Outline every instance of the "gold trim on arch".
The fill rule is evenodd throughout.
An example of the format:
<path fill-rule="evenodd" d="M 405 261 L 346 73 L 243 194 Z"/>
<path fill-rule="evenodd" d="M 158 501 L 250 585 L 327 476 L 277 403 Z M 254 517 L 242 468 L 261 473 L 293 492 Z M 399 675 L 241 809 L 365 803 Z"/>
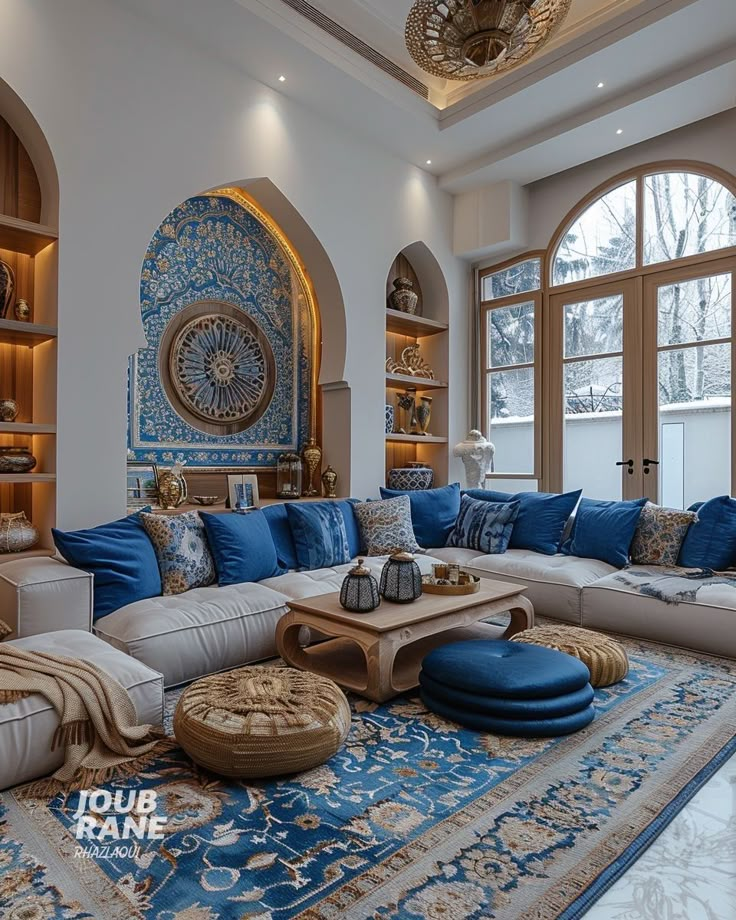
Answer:
<path fill-rule="evenodd" d="M 208 192 L 203 192 L 202 195 L 228 198 L 234 201 L 259 221 L 276 240 L 282 249 L 296 274 L 306 297 L 312 328 L 310 380 L 310 437 L 318 438 L 318 383 L 321 358 L 321 322 L 319 306 L 311 279 L 303 262 L 296 249 L 282 229 L 268 213 L 249 195 L 243 189 L 236 187 L 221 187 Z"/>

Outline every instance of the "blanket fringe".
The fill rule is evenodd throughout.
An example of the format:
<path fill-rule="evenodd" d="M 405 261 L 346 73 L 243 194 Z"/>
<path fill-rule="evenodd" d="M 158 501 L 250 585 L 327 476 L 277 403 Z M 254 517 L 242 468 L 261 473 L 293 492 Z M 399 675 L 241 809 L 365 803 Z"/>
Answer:
<path fill-rule="evenodd" d="M 160 731 L 155 731 L 149 736 L 149 740 L 159 737 L 153 749 L 144 755 L 117 765 L 100 769 L 81 769 L 70 782 L 64 782 L 52 776 L 31 782 L 23 788 L 24 797 L 46 799 L 52 798 L 61 793 L 70 793 L 88 789 L 104 784 L 126 781 L 146 769 L 157 758 L 180 747 L 175 738 L 166 736 Z"/>
<path fill-rule="evenodd" d="M 0 705 L 11 704 L 15 703 L 31 695 L 31 691 L 11 690 L 0 690 Z"/>
<path fill-rule="evenodd" d="M 55 751 L 57 748 L 91 743 L 92 737 L 92 723 L 87 719 L 83 720 L 77 720 L 58 726 L 52 739 L 51 750 Z"/>

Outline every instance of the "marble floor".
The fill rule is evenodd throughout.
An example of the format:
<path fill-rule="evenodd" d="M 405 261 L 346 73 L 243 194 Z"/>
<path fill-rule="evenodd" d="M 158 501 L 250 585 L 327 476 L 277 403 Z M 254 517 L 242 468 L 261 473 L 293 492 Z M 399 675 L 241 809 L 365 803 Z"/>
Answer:
<path fill-rule="evenodd" d="M 736 755 L 723 766 L 676 817 L 644 854 L 585 915 L 585 920 L 736 920 Z"/>

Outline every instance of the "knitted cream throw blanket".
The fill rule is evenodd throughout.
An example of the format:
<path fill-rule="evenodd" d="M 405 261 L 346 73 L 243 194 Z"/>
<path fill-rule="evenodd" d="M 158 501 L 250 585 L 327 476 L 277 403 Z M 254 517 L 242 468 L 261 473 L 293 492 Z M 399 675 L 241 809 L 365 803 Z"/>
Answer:
<path fill-rule="evenodd" d="M 125 688 L 111 676 L 89 662 L 26 650 L 4 643 L 0 647 L 0 705 L 13 703 L 34 693 L 40 693 L 50 701 L 59 716 L 60 724 L 53 737 L 52 748 L 65 747 L 65 761 L 45 786 L 48 793 L 56 789 L 83 788 L 113 779 L 116 775 L 130 774 L 141 766 L 139 759 L 151 755 L 162 743 L 171 747 L 171 742 L 162 741 L 163 734 L 149 725 L 138 725 L 134 706 Z"/>

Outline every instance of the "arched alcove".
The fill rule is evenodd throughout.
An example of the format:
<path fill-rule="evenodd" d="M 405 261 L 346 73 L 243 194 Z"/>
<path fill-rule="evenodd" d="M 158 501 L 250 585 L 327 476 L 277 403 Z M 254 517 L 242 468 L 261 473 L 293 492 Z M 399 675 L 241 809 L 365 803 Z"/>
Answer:
<path fill-rule="evenodd" d="M 431 467 L 434 472 L 434 485 L 447 483 L 449 464 L 448 438 L 449 378 L 449 294 L 447 284 L 439 263 L 424 241 L 415 241 L 402 249 L 392 264 L 387 277 L 386 332 L 386 467 L 387 483 L 390 470 L 421 463 Z M 391 299 L 395 280 L 403 277 L 410 279 L 418 299 L 414 314 L 401 309 L 401 304 Z M 422 433 L 422 425 L 412 424 L 412 411 L 398 405 L 399 396 L 406 407 L 414 390 L 416 403 L 432 409 L 426 432 Z M 391 412 L 389 406 L 393 408 L 393 430 L 389 431 Z"/>
<path fill-rule="evenodd" d="M 149 347 L 132 358 L 130 380 L 129 457 L 162 462 L 192 458 L 187 478 L 202 493 L 222 493 L 222 471 L 236 468 L 257 471 L 263 497 L 273 496 L 275 459 L 282 453 L 301 449 L 309 437 L 316 437 L 323 448 L 324 465 L 331 464 L 337 471 L 344 490 L 350 487 L 350 393 L 344 381 L 346 326 L 342 293 L 329 257 L 304 219 L 269 179 L 261 178 L 209 189 L 173 210 L 155 233 L 144 262 L 141 289 L 142 317 Z M 172 385 L 172 358 L 163 354 L 183 329 L 212 301 L 221 299 L 220 312 L 233 314 L 227 321 L 252 326 L 253 348 L 264 355 L 262 406 L 219 429 L 188 403 L 186 389 Z M 159 279 L 153 277 L 162 263 L 170 261 L 172 254 L 167 237 L 178 238 L 183 223 L 197 222 L 197 207 L 209 220 L 210 203 L 226 202 L 250 221 L 250 229 L 229 226 L 227 240 L 214 238 L 186 284 L 192 290 L 183 294 L 171 280 L 168 266 Z M 172 444 L 172 450 L 147 450 L 143 430 L 156 426 L 157 412 L 149 412 L 144 420 L 139 410 L 148 388 L 141 387 L 140 356 L 151 374 L 154 366 L 163 387 L 156 398 L 163 408 L 161 429 Z M 194 450 L 177 450 L 180 437 L 171 435 L 164 416 L 172 410 L 188 435 L 197 434 Z M 152 321 L 152 312 L 164 303 L 161 320 Z M 288 287 L 291 308 L 286 309 L 282 301 Z M 221 435 L 216 445 L 208 437 L 209 431 Z M 209 234 L 207 227 L 198 225 L 193 233 Z M 257 322 L 244 313 L 261 314 Z M 182 244 L 192 248 L 191 234 Z M 267 329 L 276 331 L 270 342 Z M 294 323 L 285 317 L 294 313 Z"/>
<path fill-rule="evenodd" d="M 15 92 L 0 80 L 0 291 L 0 395 L 6 400 L 4 417 L 0 422 L 0 447 L 28 450 L 36 460 L 29 470 L 3 469 L 0 479 L 0 513 L 23 514 L 37 527 L 39 538 L 35 545 L 23 546 L 28 555 L 51 555 L 51 529 L 56 522 L 57 416 L 57 339 L 58 259 L 57 233 L 59 192 L 57 173 L 49 145 L 36 120 Z M 4 550 L 18 548 L 0 543 L 0 562 L 5 560 Z"/>

